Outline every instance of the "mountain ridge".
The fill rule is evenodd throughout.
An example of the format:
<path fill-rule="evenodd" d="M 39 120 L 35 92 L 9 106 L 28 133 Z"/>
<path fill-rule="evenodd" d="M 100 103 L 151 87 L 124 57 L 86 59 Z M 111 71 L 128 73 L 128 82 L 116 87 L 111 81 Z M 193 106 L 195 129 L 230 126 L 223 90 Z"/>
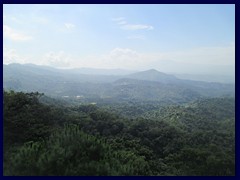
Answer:
<path fill-rule="evenodd" d="M 143 80 L 154 81 L 168 83 L 173 82 L 177 82 L 175 81 L 179 79 L 177 78 L 173 75 L 168 74 L 158 71 L 155 69 L 150 69 L 148 70 L 147 70 L 139 72 L 134 73 L 127 76 L 127 77 L 135 79 Z"/>
<path fill-rule="evenodd" d="M 138 101 L 148 101 L 181 102 L 179 103 L 188 102 L 203 97 L 235 96 L 235 88 L 234 84 L 211 83 L 198 81 L 184 80 L 179 79 L 172 75 L 165 74 L 154 69 L 133 73 L 129 75 L 116 76 L 108 75 L 91 75 L 76 73 L 71 73 L 71 71 L 66 72 L 62 70 L 53 71 L 39 66 L 19 65 L 16 64 L 12 65 L 7 65 L 3 66 L 3 86 L 5 90 L 10 89 L 18 91 L 38 91 L 48 95 L 64 97 L 84 97 L 80 99 L 90 99 L 96 101 L 103 101 L 111 99 L 113 101 L 127 101 L 131 100 Z"/>

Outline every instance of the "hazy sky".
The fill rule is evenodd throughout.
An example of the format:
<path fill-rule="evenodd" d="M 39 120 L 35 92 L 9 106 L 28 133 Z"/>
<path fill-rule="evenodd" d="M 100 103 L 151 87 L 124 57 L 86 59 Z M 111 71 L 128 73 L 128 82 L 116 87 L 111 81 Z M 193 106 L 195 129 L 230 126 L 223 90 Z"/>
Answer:
<path fill-rule="evenodd" d="M 235 5 L 133 5 L 15 5 L 5 4 L 3 7 L 3 41 L 4 51 L 3 64 L 16 63 L 31 63 L 44 65 L 48 65 L 61 68 L 82 67 L 107 68 L 119 68 L 136 70 L 145 70 L 151 68 L 155 68 L 162 72 L 195 73 L 200 74 L 204 73 L 227 74 L 225 75 L 234 74 L 235 64 Z"/>

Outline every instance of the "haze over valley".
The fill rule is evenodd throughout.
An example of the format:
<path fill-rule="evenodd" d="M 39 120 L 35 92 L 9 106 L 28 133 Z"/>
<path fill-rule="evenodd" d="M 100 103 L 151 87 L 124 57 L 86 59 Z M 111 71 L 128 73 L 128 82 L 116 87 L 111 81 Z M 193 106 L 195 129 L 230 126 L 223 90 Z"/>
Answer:
<path fill-rule="evenodd" d="M 196 81 L 180 79 L 172 75 L 163 73 L 153 69 L 131 73 L 131 71 L 115 70 L 87 69 L 67 69 L 57 69 L 46 66 L 39 66 L 31 64 L 22 65 L 18 64 L 11 64 L 3 66 L 4 78 L 4 88 L 19 91 L 29 92 L 34 91 L 43 92 L 47 95 L 60 98 L 76 98 L 80 99 L 84 102 L 92 100 L 99 101 L 108 101 L 119 102 L 123 101 L 127 102 L 132 100 L 137 101 L 158 101 L 179 103 L 188 102 L 203 97 L 220 97 L 229 96 L 234 97 L 235 92 L 235 88 L 234 84 L 228 83 L 228 84 L 213 82 Z M 110 75 L 111 73 L 115 73 L 115 75 Z"/>

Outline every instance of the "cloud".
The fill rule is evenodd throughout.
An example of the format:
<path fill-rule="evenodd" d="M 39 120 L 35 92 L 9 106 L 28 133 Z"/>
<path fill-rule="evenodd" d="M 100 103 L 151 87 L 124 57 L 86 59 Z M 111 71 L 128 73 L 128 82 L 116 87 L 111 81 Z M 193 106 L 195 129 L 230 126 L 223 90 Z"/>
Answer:
<path fill-rule="evenodd" d="M 93 55 L 86 57 L 78 58 L 80 57 L 72 57 L 68 55 L 63 52 L 53 53 L 48 55 L 48 64 L 51 64 L 53 66 L 61 67 L 65 68 L 70 67 L 74 68 L 79 67 L 104 68 L 113 69 L 117 68 L 133 70 L 145 70 L 153 68 L 163 72 L 199 74 L 210 74 L 235 75 L 235 47 L 230 45 L 225 47 L 201 47 L 194 49 L 189 49 L 185 51 L 160 52 L 158 53 L 145 53 L 141 52 L 128 48 L 123 48 L 117 47 L 104 54 L 97 55 Z"/>
<path fill-rule="evenodd" d="M 30 36 L 17 32 L 8 26 L 7 25 L 3 25 L 3 36 L 6 38 L 10 39 L 14 41 L 26 41 L 34 39 Z"/>
<path fill-rule="evenodd" d="M 136 51 L 129 49 L 116 48 L 114 49 L 108 54 L 108 58 L 118 61 L 116 60 L 127 60 L 139 58 L 139 54 Z"/>
<path fill-rule="evenodd" d="M 161 54 L 166 58 L 169 59 L 173 59 L 177 62 L 182 63 L 191 63 L 195 64 L 212 65 L 230 65 L 235 64 L 235 46 L 231 45 L 223 47 L 201 47 L 189 50 L 181 51 L 177 51 L 169 53 L 165 53 Z"/>
<path fill-rule="evenodd" d="M 28 57 L 20 55 L 19 55 L 15 49 L 3 48 L 3 62 L 4 64 L 17 63 L 27 63 Z"/>
<path fill-rule="evenodd" d="M 70 66 L 71 64 L 72 59 L 70 55 L 67 54 L 63 51 L 55 52 L 51 51 L 47 53 L 43 56 L 42 60 L 42 64 L 47 65 L 48 65 L 56 67 L 66 67 L 66 68 Z"/>
<path fill-rule="evenodd" d="M 232 46 L 227 46 L 225 47 L 201 47 L 194 49 L 189 49 L 185 51 L 160 52 L 158 53 L 144 53 L 136 51 L 132 49 L 126 48 L 115 48 L 107 53 L 101 55 L 95 56 L 91 56 L 84 58 L 74 62 L 75 67 L 83 67 L 106 68 L 118 68 L 136 70 L 144 70 L 154 68 L 160 71 L 165 72 L 180 73 L 203 74 L 215 74 L 230 75 L 234 75 L 235 71 L 235 48 Z"/>
<path fill-rule="evenodd" d="M 121 17 L 117 18 L 113 18 L 112 20 L 116 22 L 120 27 L 121 29 L 126 30 L 134 31 L 137 30 L 153 30 L 154 28 L 153 26 L 144 24 L 131 24 L 126 21 L 124 17 Z"/>
<path fill-rule="evenodd" d="M 190 49 L 182 51 L 161 52 L 155 53 L 147 53 L 141 52 L 128 48 L 122 48 L 118 47 L 111 50 L 107 53 L 82 57 L 71 55 L 63 51 L 51 51 L 46 53 L 40 57 L 34 57 L 30 58 L 26 56 L 19 55 L 14 49 L 8 49 L 4 48 L 3 59 L 4 63 L 10 63 L 14 62 L 19 63 L 32 63 L 36 64 L 49 65 L 54 67 L 63 68 L 92 67 L 90 68 L 104 68 L 113 69 L 117 68 L 133 70 L 145 70 L 153 68 L 163 72 L 169 73 L 200 74 L 212 74 L 233 75 L 234 77 L 235 71 L 235 47 L 232 45 L 222 47 L 201 47 L 194 49 Z"/>
<path fill-rule="evenodd" d="M 8 49 L 4 48 L 3 51 L 3 63 L 6 64 L 13 63 L 17 60 L 19 61 L 20 59 L 18 55 L 17 54 L 15 49 Z"/>
<path fill-rule="evenodd" d="M 34 56 L 30 54 L 25 55 L 21 54 L 14 49 L 4 47 L 3 50 L 3 64 L 18 63 L 23 64 L 27 63 L 31 63 L 39 65 L 45 65 L 60 68 L 65 68 L 74 67 L 73 58 L 68 54 L 63 51 L 59 51 L 57 52 L 51 51 L 46 53 L 41 56 Z M 75 58 L 75 63 L 77 60 L 77 58 Z M 72 65 L 73 63 L 73 66 L 70 65 Z"/>
<path fill-rule="evenodd" d="M 76 26 L 74 24 L 70 23 L 66 23 L 64 24 L 66 28 L 70 30 L 75 28 Z"/>
<path fill-rule="evenodd" d="M 121 66 L 120 68 L 126 67 L 128 68 L 132 68 L 137 65 L 135 64 L 141 63 L 138 61 L 142 61 L 142 55 L 139 53 L 131 49 L 127 48 L 116 48 L 112 50 L 107 54 L 102 57 L 102 61 L 107 64 L 109 68 L 111 67 L 115 68 L 119 68 L 119 66 Z"/>
<path fill-rule="evenodd" d="M 121 26 L 121 29 L 128 30 L 153 30 L 154 29 L 153 26 L 140 24 L 128 24 Z"/>
<path fill-rule="evenodd" d="M 103 68 L 107 68 L 111 69 L 114 68 L 133 69 L 137 69 L 140 67 L 144 67 L 146 64 L 151 63 L 151 59 L 148 59 L 148 57 L 145 57 L 145 55 L 138 52 L 134 50 L 127 48 L 115 48 L 108 52 L 108 53 L 96 56 L 89 56 L 83 59 L 78 60 L 77 64 L 75 65 L 78 67 L 86 67 Z"/>

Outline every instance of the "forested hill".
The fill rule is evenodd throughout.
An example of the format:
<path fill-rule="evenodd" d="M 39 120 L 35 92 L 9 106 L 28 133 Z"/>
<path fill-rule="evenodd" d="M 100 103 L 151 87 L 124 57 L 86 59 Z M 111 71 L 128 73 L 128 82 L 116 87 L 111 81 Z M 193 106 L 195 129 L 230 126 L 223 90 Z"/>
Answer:
<path fill-rule="evenodd" d="M 231 175 L 235 175 L 235 107 L 234 98 L 219 98 L 200 100 L 183 105 L 162 107 L 149 108 L 143 105 L 140 107 L 146 110 L 138 116 L 129 118 L 104 106 L 89 105 L 67 106 L 60 102 L 52 99 L 44 100 L 45 104 L 38 101 L 43 95 L 39 93 L 27 93 L 8 91 L 4 91 L 3 103 L 4 119 L 4 175 L 166 175 Z"/>

